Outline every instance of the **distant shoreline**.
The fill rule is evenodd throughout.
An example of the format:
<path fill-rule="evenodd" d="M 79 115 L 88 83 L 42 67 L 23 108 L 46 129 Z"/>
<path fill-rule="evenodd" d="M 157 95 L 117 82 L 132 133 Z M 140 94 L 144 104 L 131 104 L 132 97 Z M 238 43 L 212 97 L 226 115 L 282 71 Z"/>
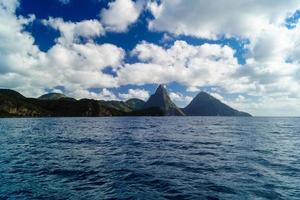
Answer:
<path fill-rule="evenodd" d="M 78 100 L 71 98 L 59 93 L 51 93 L 43 95 L 38 98 L 28 98 L 13 90 L 5 89 L 0 89 L 0 118 L 11 118 L 20 117 L 24 118 L 41 117 L 106 117 L 149 116 L 227 116 L 252 117 L 249 113 L 239 111 L 230 107 L 207 93 L 201 92 L 184 108 L 179 108 L 171 99 L 167 90 L 163 85 L 159 85 L 156 91 L 146 102 L 140 99 L 130 99 L 126 101 L 109 101 L 89 99 L 82 99 Z"/>

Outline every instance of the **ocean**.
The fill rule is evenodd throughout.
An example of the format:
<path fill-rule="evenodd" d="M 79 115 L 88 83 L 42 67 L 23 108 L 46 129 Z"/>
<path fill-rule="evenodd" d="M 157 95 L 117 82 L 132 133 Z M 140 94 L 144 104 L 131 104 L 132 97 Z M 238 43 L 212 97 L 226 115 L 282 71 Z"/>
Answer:
<path fill-rule="evenodd" d="M 0 199 L 156 199 L 254 199 L 300 199 L 300 118 L 226 117 L 113 117 L 111 118 L 44 118 L 0 119 Z"/>

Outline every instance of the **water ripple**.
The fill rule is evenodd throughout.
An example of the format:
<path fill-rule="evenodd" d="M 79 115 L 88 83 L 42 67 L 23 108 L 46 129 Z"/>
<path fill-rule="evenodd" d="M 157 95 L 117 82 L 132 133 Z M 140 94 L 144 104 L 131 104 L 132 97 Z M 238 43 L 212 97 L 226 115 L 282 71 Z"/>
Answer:
<path fill-rule="evenodd" d="M 138 118 L 132 117 L 123 117 L 119 118 L 66 118 L 22 119 L 0 119 L 0 156 L 0 199 L 156 199 L 296 199 L 300 199 L 300 118 L 233 118 L 211 117 L 153 117 Z"/>

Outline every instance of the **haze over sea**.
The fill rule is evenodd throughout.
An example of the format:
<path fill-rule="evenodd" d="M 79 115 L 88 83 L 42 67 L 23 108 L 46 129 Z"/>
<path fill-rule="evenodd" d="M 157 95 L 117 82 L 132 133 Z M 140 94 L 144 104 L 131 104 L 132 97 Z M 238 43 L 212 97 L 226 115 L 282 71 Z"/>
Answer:
<path fill-rule="evenodd" d="M 300 199 L 300 118 L 274 118 L 202 117 L 116 117 L 114 118 L 68 118 L 0 119 L 0 199 L 156 199 Z"/>

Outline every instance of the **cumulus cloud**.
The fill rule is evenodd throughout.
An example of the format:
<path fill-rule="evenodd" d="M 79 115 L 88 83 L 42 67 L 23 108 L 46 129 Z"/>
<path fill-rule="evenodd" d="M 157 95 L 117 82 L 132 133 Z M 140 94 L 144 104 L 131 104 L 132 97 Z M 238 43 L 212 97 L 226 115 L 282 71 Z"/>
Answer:
<path fill-rule="evenodd" d="M 191 102 L 193 98 L 192 96 L 186 96 L 179 92 L 170 92 L 170 97 L 172 100 L 173 101 L 178 105 L 181 106 L 185 106 Z"/>
<path fill-rule="evenodd" d="M 245 46 L 247 52 L 246 57 L 246 64 L 238 66 L 235 70 L 234 75 L 235 79 L 227 78 L 225 82 L 220 80 L 218 85 L 232 92 L 242 92 L 257 96 L 262 95 L 277 95 L 279 94 L 296 96 L 300 92 L 299 83 L 299 63 L 300 31 L 299 24 L 296 23 L 292 29 L 286 27 L 286 18 L 292 15 L 296 10 L 300 8 L 300 2 L 295 0 L 263 1 L 253 1 L 251 0 L 239 1 L 234 0 L 213 2 L 205 0 L 187 2 L 182 0 L 171 1 L 169 0 L 162 0 L 161 3 L 153 2 L 147 7 L 153 12 L 154 18 L 149 24 L 150 29 L 158 31 L 167 31 L 176 35 L 187 35 L 211 39 L 219 39 L 223 37 L 235 37 L 248 40 L 249 44 Z M 189 90 L 195 91 L 199 88 L 197 84 L 188 86 Z M 207 81 L 205 84 L 211 85 Z M 211 66 L 206 67 L 211 69 Z"/>
<path fill-rule="evenodd" d="M 226 45 L 224 46 L 212 44 L 206 44 L 198 46 L 190 45 L 183 41 L 176 41 L 172 47 L 166 49 L 154 44 L 143 42 L 137 46 L 132 52 L 140 61 L 139 63 L 127 64 L 117 72 L 118 76 L 119 84 L 129 83 L 131 84 L 162 83 L 177 82 L 189 87 L 200 87 L 206 85 L 221 85 L 235 73 L 238 67 L 237 59 L 234 56 L 234 50 Z"/>
<path fill-rule="evenodd" d="M 143 100 L 147 100 L 149 97 L 150 96 L 148 91 L 147 91 L 143 89 L 130 89 L 129 88 L 128 93 L 119 93 L 118 96 L 122 99 L 126 100 L 134 98 L 142 99 Z"/>
<path fill-rule="evenodd" d="M 15 12 L 16 9 L 19 5 L 19 1 L 17 0 L 4 0 L 0 2 L 1 13 L 2 15 L 6 12 L 11 14 Z"/>
<path fill-rule="evenodd" d="M 243 37 L 249 37 L 258 33 L 271 24 L 280 25 L 285 19 L 289 15 L 296 11 L 300 6 L 300 2 L 296 0 L 277 0 L 279 1 L 266 0 L 262 1 L 258 0 L 245 0 L 241 1 L 233 0 L 222 0 L 218 1 L 202 0 L 195 1 L 175 0 L 162 0 L 160 4 L 154 2 L 148 6 L 156 18 L 149 23 L 150 29 L 160 31 L 167 31 L 176 34 L 190 35 L 207 38 L 215 39 L 221 36 L 232 37 L 232 36 Z"/>
<path fill-rule="evenodd" d="M 24 17 L 16 17 L 15 12 L 16 8 L 19 6 L 19 2 L 16 0 L 4 0 L 0 2 L 0 59 L 1 87 L 12 87 L 17 88 L 21 91 L 27 91 L 31 89 L 38 92 L 39 89 L 34 90 L 33 83 L 36 82 L 35 77 L 41 77 L 41 82 L 36 84 L 40 84 L 50 82 L 47 75 L 43 74 L 40 70 L 40 66 L 38 64 L 44 60 L 44 54 L 39 51 L 38 47 L 34 44 L 34 40 L 30 33 L 26 32 L 23 28 L 34 19 L 34 16 Z"/>
<path fill-rule="evenodd" d="M 61 44 L 57 44 L 50 49 L 47 53 L 48 57 L 54 65 L 64 69 L 69 68 L 80 70 L 89 70 L 98 71 L 103 69 L 108 66 L 115 67 L 121 64 L 124 54 L 122 49 L 110 44 L 106 44 L 100 45 L 92 43 L 88 43 L 84 44 L 73 44 L 66 46 Z"/>
<path fill-rule="evenodd" d="M 65 22 L 63 19 L 59 18 L 51 18 L 51 17 L 47 20 L 43 20 L 44 24 L 49 26 L 60 31 L 61 36 L 58 40 L 58 42 L 63 43 L 69 44 L 75 42 L 79 42 L 77 41 L 81 38 L 88 39 L 88 40 L 105 34 L 105 31 L 101 23 L 97 20 L 85 20 L 78 22 Z"/>
<path fill-rule="evenodd" d="M 112 75 L 101 72 L 107 67 L 117 68 L 121 65 L 124 55 L 123 49 L 110 44 L 104 44 L 100 45 L 93 42 L 91 38 L 103 34 L 102 26 L 98 22 L 91 20 L 75 23 L 69 22 L 65 22 L 60 19 L 51 19 L 47 21 L 49 25 L 59 30 L 61 34 L 55 45 L 46 52 L 42 52 L 34 43 L 34 38 L 29 33 L 24 30 L 27 24 L 34 20 L 34 16 L 24 17 L 16 17 L 15 11 L 19 4 L 18 1 L 8 0 L 3 0 L 0 5 L 0 73 L 1 78 L 0 83 L 1 87 L 12 88 L 17 90 L 28 96 L 38 96 L 45 92 L 46 88 L 53 88 L 57 86 L 64 86 L 67 92 L 76 90 L 81 91 L 89 91 L 88 89 L 94 87 L 104 88 L 117 86 L 117 82 Z M 83 37 L 89 39 L 84 44 L 77 41 L 78 37 Z"/>
<path fill-rule="evenodd" d="M 224 97 L 218 93 L 214 92 L 210 92 L 210 96 L 211 95 L 217 99 L 221 101 L 225 100 L 224 99 Z"/>
<path fill-rule="evenodd" d="M 88 92 L 88 88 L 118 87 L 117 81 L 111 74 L 107 74 L 101 71 L 108 67 L 117 68 L 121 65 L 124 55 L 123 49 L 119 48 L 114 45 L 106 44 L 99 45 L 94 43 L 89 42 L 84 44 L 78 44 L 74 43 L 66 45 L 58 43 L 51 48 L 49 50 L 45 55 L 45 62 L 41 63 L 45 67 L 44 71 L 51 75 L 54 80 L 56 85 L 61 85 L 65 87 L 67 92 L 69 91 L 78 90 L 80 94 L 88 94 L 88 96 L 96 96 L 92 93 Z M 85 90 L 85 93 L 81 92 Z"/>
<path fill-rule="evenodd" d="M 106 29 L 110 31 L 121 32 L 127 31 L 129 25 L 133 24 L 138 18 L 142 10 L 142 2 L 139 1 L 135 2 L 131 0 L 117 0 L 113 1 L 108 4 L 108 9 L 102 9 L 101 12 L 101 21 L 105 26 Z"/>
<path fill-rule="evenodd" d="M 119 100 L 119 98 L 112 92 L 108 89 L 107 88 L 103 88 L 101 92 L 97 92 L 91 91 L 84 89 L 80 89 L 80 88 L 68 92 L 68 96 L 69 95 L 78 99 L 85 98 L 100 100 Z"/>
<path fill-rule="evenodd" d="M 246 98 L 243 96 L 238 96 L 238 97 L 232 100 L 226 101 L 226 103 L 235 108 L 245 111 L 251 111 L 251 114 L 258 116 L 299 116 L 300 110 L 300 105 L 299 98 L 295 98 L 286 96 L 270 97 L 269 96 L 263 97 L 264 96 L 257 98 L 259 99 Z"/>
<path fill-rule="evenodd" d="M 173 45 L 166 48 L 156 44 L 141 42 L 128 55 L 138 58 L 136 63 L 124 63 L 125 51 L 115 45 L 109 44 L 96 44 L 95 38 L 103 36 L 106 31 L 126 32 L 129 26 L 137 21 L 143 7 L 143 1 L 121 0 L 116 0 L 110 3 L 107 9 L 103 9 L 99 20 L 85 20 L 78 22 L 65 21 L 59 18 L 50 18 L 43 21 L 44 24 L 58 30 L 60 34 L 55 43 L 48 51 L 44 52 L 39 49 L 30 33 L 25 31 L 25 27 L 35 19 L 35 15 L 25 16 L 16 16 L 15 12 L 20 2 L 16 0 L 1 0 L 0 5 L 0 87 L 11 88 L 30 96 L 40 96 L 47 89 L 63 86 L 67 94 L 79 98 L 83 97 L 101 99 L 125 99 L 135 97 L 145 99 L 149 98 L 149 93 L 141 89 L 136 90 L 130 89 L 127 93 L 113 94 L 109 88 L 130 84 L 143 85 L 149 83 L 164 83 L 177 82 L 187 87 L 188 91 L 198 92 L 202 87 L 209 87 L 221 88 L 223 92 L 249 95 L 256 98 L 252 99 L 240 94 L 235 100 L 229 100 L 216 91 L 212 91 L 212 95 L 236 107 L 256 114 L 269 113 L 278 113 L 290 114 L 294 112 L 300 113 L 297 109 L 300 91 L 300 26 L 298 22 L 290 29 L 285 26 L 285 19 L 297 10 L 300 6 L 300 2 L 295 0 L 261 1 L 246 0 L 242 1 L 230 0 L 214 2 L 206 0 L 192 1 L 174 0 L 151 1 L 146 7 L 153 13 L 154 19 L 149 21 L 149 28 L 153 31 L 165 31 L 162 41 L 175 41 Z M 210 44 L 192 45 L 180 40 L 176 40 L 176 35 L 188 35 L 201 38 L 218 39 L 225 37 L 234 37 L 247 40 L 245 59 L 245 64 L 239 64 L 235 55 L 235 50 L 227 45 Z M 186 102 L 192 98 L 173 91 L 170 95 L 175 102 Z M 97 92 L 91 92 L 91 88 L 107 88 Z M 105 72 L 105 68 L 112 68 L 114 75 Z"/>

